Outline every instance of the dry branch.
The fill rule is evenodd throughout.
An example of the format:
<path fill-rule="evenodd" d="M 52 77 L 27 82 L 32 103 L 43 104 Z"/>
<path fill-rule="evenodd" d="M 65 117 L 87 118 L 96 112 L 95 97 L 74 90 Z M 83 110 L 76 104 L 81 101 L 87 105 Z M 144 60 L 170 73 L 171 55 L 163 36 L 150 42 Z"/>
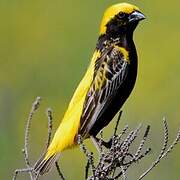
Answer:
<path fill-rule="evenodd" d="M 146 142 L 148 138 L 150 130 L 150 126 L 148 125 L 145 130 L 144 134 L 141 140 L 137 149 L 131 148 L 136 139 L 141 136 L 141 130 L 142 126 L 141 124 L 135 129 L 128 132 L 129 128 L 127 124 L 122 131 L 118 135 L 118 127 L 122 113 L 122 111 L 120 111 L 114 131 L 108 142 L 105 142 L 103 136 L 103 131 L 100 132 L 99 144 L 100 150 L 98 160 L 95 164 L 93 152 L 90 152 L 85 145 L 80 135 L 78 135 L 78 143 L 81 149 L 85 155 L 87 160 L 87 164 L 85 167 L 85 179 L 90 180 L 115 180 L 119 179 L 128 180 L 128 174 L 127 170 L 134 167 L 133 164 L 137 164 L 143 158 L 148 155 L 151 150 L 150 148 L 143 150 Z M 24 157 L 26 168 L 14 170 L 13 180 L 16 180 L 19 173 L 29 173 L 30 179 L 32 180 L 36 180 L 39 178 L 39 174 L 35 174 L 34 169 L 34 165 L 32 166 L 29 160 L 29 139 L 30 129 L 33 117 L 33 116 L 39 107 L 41 98 L 38 96 L 33 104 L 27 120 L 25 131 L 24 143 L 24 147 L 22 151 L 24 155 Z M 177 135 L 172 144 L 168 146 L 169 137 L 168 126 L 166 119 L 164 117 L 163 121 L 164 129 L 164 135 L 163 144 L 160 152 L 157 158 L 151 165 L 137 180 L 143 179 L 155 167 L 160 163 L 161 159 L 165 158 L 174 148 L 180 140 L 180 129 L 177 134 Z M 52 132 L 52 125 L 53 119 L 52 115 L 52 111 L 49 107 L 46 111 L 48 123 L 48 134 L 45 146 L 45 153 L 49 145 L 51 140 Z M 61 171 L 57 161 L 55 165 L 60 179 L 65 180 L 64 176 Z M 44 154 L 40 155 L 43 156 Z"/>

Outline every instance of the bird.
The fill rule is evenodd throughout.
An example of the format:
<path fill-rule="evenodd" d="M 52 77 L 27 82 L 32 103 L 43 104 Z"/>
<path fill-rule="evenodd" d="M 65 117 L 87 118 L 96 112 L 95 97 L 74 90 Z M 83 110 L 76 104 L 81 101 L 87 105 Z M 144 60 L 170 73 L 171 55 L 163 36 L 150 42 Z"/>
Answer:
<path fill-rule="evenodd" d="M 96 142 L 96 137 L 100 130 L 107 126 L 125 102 L 133 90 L 136 81 L 138 66 L 138 59 L 135 45 L 133 39 L 133 33 L 140 21 L 146 18 L 137 6 L 127 3 L 119 3 L 111 6 L 105 11 L 100 27 L 98 40 L 92 58 L 85 74 L 74 93 L 63 118 L 54 136 L 50 145 L 44 155 L 35 163 L 34 170 L 38 175 L 42 175 L 48 172 L 59 158 L 61 153 L 65 150 L 75 147 L 78 143 L 78 134 L 84 139 L 91 138 Z"/>

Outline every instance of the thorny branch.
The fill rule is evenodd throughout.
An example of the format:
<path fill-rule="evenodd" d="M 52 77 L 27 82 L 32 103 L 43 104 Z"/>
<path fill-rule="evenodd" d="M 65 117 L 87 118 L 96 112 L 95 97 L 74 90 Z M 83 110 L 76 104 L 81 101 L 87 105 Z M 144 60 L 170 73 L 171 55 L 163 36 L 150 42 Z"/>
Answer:
<path fill-rule="evenodd" d="M 105 149 L 102 142 L 103 138 L 101 137 L 99 144 L 101 151 L 98 162 L 95 166 L 94 160 L 92 162 L 93 157 L 89 156 L 92 154 L 87 149 L 83 143 L 80 135 L 79 138 L 79 143 L 80 147 L 86 156 L 87 158 L 87 162 L 88 166 L 86 166 L 85 174 L 85 178 L 89 180 L 100 180 L 98 179 L 115 180 L 121 178 L 125 180 L 128 179 L 127 175 L 127 171 L 129 167 L 133 164 L 139 161 L 147 155 L 148 155 L 151 150 L 149 147 L 143 153 L 143 149 L 148 137 L 150 129 L 149 124 L 146 129 L 143 137 L 137 149 L 134 153 L 130 152 L 130 148 L 135 140 L 139 135 L 141 127 L 141 124 L 136 128 L 129 133 L 127 133 L 128 128 L 127 124 L 119 135 L 116 134 L 121 116 L 122 112 L 120 112 L 114 131 L 114 135 L 110 138 L 109 142 L 112 141 L 110 149 Z M 151 170 L 159 164 L 161 159 L 167 156 L 168 153 L 172 151 L 172 150 L 179 141 L 180 139 L 180 130 L 179 130 L 175 139 L 172 144 L 168 147 L 169 134 L 168 131 L 168 125 L 166 120 L 164 117 L 163 121 L 164 129 L 164 141 L 159 155 L 149 168 L 137 179 L 140 180 L 144 178 Z M 91 171 L 90 176 L 88 176 L 89 167 L 91 167 L 90 171 Z M 126 135 L 126 137 L 122 137 Z"/>
<path fill-rule="evenodd" d="M 29 161 L 29 152 L 28 148 L 29 142 L 29 138 L 30 132 L 31 122 L 33 118 L 33 116 L 38 109 L 40 105 L 41 98 L 39 97 L 37 97 L 35 101 L 32 105 L 31 110 L 28 117 L 25 130 L 24 145 L 24 149 L 23 147 L 22 151 L 24 155 L 24 158 L 26 166 L 26 168 L 21 169 L 17 169 L 14 171 L 13 180 L 16 180 L 19 173 L 29 173 L 30 177 L 31 180 L 37 180 L 39 176 L 39 175 L 34 173 L 34 169 L 31 165 Z M 48 121 L 48 133 L 45 150 L 45 153 L 48 148 L 51 140 L 52 130 L 52 119 L 53 121 L 52 114 L 52 110 L 49 108 L 48 108 L 46 113 Z M 61 172 L 60 168 L 58 164 L 58 162 L 56 162 L 56 166 L 58 173 L 58 174 L 61 178 L 63 180 L 65 179 L 62 173 Z"/>
<path fill-rule="evenodd" d="M 135 151 L 132 147 L 134 142 L 140 135 L 141 124 L 135 129 L 128 132 L 129 128 L 127 124 L 122 131 L 118 134 L 117 134 L 119 122 L 123 111 L 120 111 L 114 131 L 112 138 L 111 136 L 108 143 L 103 140 L 103 131 L 100 132 L 100 137 L 99 142 L 100 152 L 97 163 L 93 162 L 95 158 L 93 152 L 90 152 L 84 144 L 82 137 L 78 134 L 78 143 L 81 149 L 85 155 L 87 160 L 87 164 L 85 167 L 85 179 L 90 180 L 115 180 L 119 179 L 128 180 L 128 175 L 127 170 L 134 164 L 138 162 L 143 158 L 148 155 L 151 150 L 150 148 L 143 150 L 146 142 L 148 138 L 150 130 L 150 126 L 148 125 L 145 130 L 144 135 L 142 139 L 139 144 L 138 148 Z M 39 107 L 41 98 L 38 96 L 33 104 L 27 120 L 25 131 L 24 147 L 22 151 L 24 155 L 25 165 L 26 163 L 26 168 L 14 170 L 13 180 L 16 180 L 19 173 L 29 173 L 31 180 L 37 180 L 39 177 L 39 175 L 34 173 L 33 167 L 30 163 L 29 158 L 29 148 L 28 150 L 29 142 L 29 137 L 31 124 L 33 116 Z M 164 135 L 163 144 L 160 152 L 157 158 L 151 165 L 137 180 L 143 179 L 155 167 L 160 163 L 161 159 L 165 158 L 174 148 L 180 140 L 180 129 L 177 134 L 177 135 L 172 143 L 168 148 L 169 136 L 167 120 L 164 117 L 163 121 L 164 131 Z M 45 153 L 49 145 L 51 140 L 52 132 L 52 123 L 53 119 L 52 114 L 52 110 L 47 108 L 48 130 L 48 134 L 45 149 Z M 65 180 L 63 175 L 57 161 L 55 164 L 60 179 Z M 105 148 L 103 144 L 110 144 L 110 148 Z M 132 148 L 134 151 L 133 153 Z"/>

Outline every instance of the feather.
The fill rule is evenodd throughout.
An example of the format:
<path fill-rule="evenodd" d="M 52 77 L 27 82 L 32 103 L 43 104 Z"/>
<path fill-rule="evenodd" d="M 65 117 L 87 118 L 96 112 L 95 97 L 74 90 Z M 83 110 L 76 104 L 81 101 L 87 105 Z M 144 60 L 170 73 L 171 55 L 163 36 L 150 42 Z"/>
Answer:
<path fill-rule="evenodd" d="M 51 169 L 55 164 L 55 163 L 59 158 L 60 154 L 55 154 L 51 156 L 47 158 L 46 159 L 44 154 L 39 160 L 38 160 L 34 166 L 34 171 L 36 175 L 42 175 L 49 172 Z"/>
<path fill-rule="evenodd" d="M 96 121 L 98 121 L 98 118 L 103 111 L 108 107 L 110 102 L 112 98 L 116 96 L 118 89 L 124 81 L 128 72 L 128 60 L 126 55 L 124 55 L 125 50 L 121 51 L 119 51 L 123 48 L 117 48 L 117 44 L 116 46 L 111 46 L 104 51 L 95 63 L 94 76 L 92 83 L 87 94 L 88 94 L 85 99 L 83 110 L 80 123 L 81 123 L 79 133 L 83 136 L 87 137 L 90 130 Z"/>

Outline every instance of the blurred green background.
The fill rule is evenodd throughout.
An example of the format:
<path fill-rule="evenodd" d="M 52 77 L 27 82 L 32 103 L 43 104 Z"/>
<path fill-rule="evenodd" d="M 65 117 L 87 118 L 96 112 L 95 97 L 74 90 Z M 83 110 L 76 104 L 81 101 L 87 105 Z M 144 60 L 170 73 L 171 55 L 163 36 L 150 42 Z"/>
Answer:
<path fill-rule="evenodd" d="M 31 152 L 31 163 L 38 159 L 47 135 L 47 127 L 45 109 L 50 106 L 53 109 L 54 121 L 54 129 L 56 129 L 61 119 L 75 88 L 83 75 L 89 62 L 95 46 L 98 35 L 99 26 L 104 10 L 109 6 L 120 1 L 116 0 L 106 1 L 100 0 L 82 1 L 78 0 L 74 1 L 70 0 L 54 0 L 50 1 L 46 0 L 15 0 L 9 1 L 1 0 L 0 3 L 0 179 L 11 179 L 12 175 L 14 169 L 24 167 L 23 157 L 21 151 L 23 144 L 24 128 L 29 111 L 32 103 L 37 96 L 41 96 L 43 100 L 40 108 L 34 119 L 32 127 L 30 144 Z M 153 153 L 135 168 L 129 171 L 130 179 L 135 179 L 144 170 L 148 167 L 160 150 L 163 136 L 162 127 L 162 117 L 167 116 L 170 129 L 170 137 L 174 138 L 180 124 L 180 113 L 179 109 L 180 101 L 180 52 L 179 48 L 180 36 L 180 12 L 179 10 L 180 2 L 177 0 L 172 1 L 153 0 L 149 1 L 128 1 L 137 5 L 147 15 L 147 20 L 142 22 L 136 30 L 134 38 L 137 47 L 139 58 L 139 71 L 136 86 L 131 96 L 123 108 L 124 112 L 123 117 L 122 128 L 127 122 L 131 128 L 138 125 L 141 121 L 144 125 L 151 124 L 152 128 L 150 141 L 150 145 L 153 149 Z M 151 180 L 175 180 L 180 179 L 180 146 L 178 145 L 171 155 L 165 160 L 148 176 L 144 179 Z M 60 165 L 67 179 L 83 179 L 84 175 L 85 158 L 83 154 L 77 149 L 65 151 L 60 159 Z M 49 175 L 40 179 L 58 179 L 57 173 L 54 169 Z M 113 123 L 105 130 L 106 136 L 110 135 L 114 124 Z M 27 175 L 22 175 L 17 179 L 28 179 Z M 87 139 L 87 144 L 92 149 L 91 143 Z"/>

